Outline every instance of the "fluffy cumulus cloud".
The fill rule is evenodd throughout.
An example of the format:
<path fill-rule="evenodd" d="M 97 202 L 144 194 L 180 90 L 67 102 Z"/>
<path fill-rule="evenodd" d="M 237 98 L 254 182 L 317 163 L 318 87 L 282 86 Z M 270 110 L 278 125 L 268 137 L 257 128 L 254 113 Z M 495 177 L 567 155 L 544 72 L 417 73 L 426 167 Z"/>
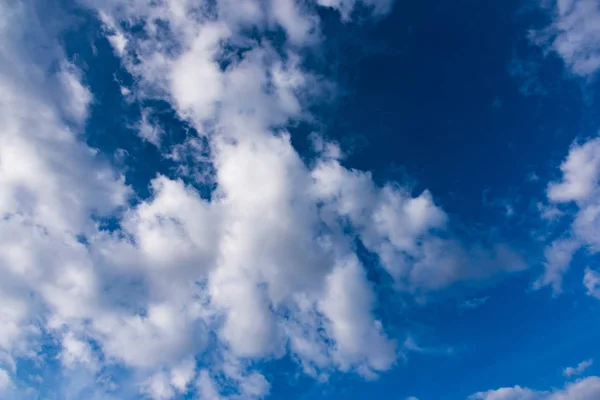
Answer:
<path fill-rule="evenodd" d="M 594 77 L 600 68 L 600 6 L 596 0 L 551 0 L 552 23 L 543 30 L 531 32 L 531 39 L 546 51 L 558 55 L 564 62 L 566 67 L 574 74 L 579 77 L 590 78 Z"/>
<path fill-rule="evenodd" d="M 518 386 L 508 388 L 504 388 L 476 393 L 470 396 L 467 400 L 589 400 L 598 398 L 600 395 L 600 377 L 592 376 L 566 385 L 563 389 L 551 391 L 538 391 Z"/>
<path fill-rule="evenodd" d="M 551 205 L 566 208 L 574 206 L 575 212 L 570 209 L 561 215 L 570 220 L 570 228 L 545 248 L 545 272 L 536 283 L 537 288 L 550 285 L 555 293 L 559 293 L 562 289 L 562 279 L 568 269 L 575 252 L 582 248 L 589 253 L 597 253 L 600 249 L 600 232 L 598 228 L 598 219 L 600 215 L 600 138 L 593 138 L 583 142 L 577 142 L 572 145 L 566 158 L 560 166 L 561 178 L 557 181 L 548 183 L 547 194 L 548 201 Z M 598 292 L 598 272 L 588 268 L 585 273 L 584 283 L 590 295 L 597 296 Z"/>
<path fill-rule="evenodd" d="M 262 361 L 289 355 L 306 374 L 322 380 L 338 370 L 371 378 L 395 365 L 398 347 L 377 314 L 377 293 L 355 248 L 358 240 L 374 254 L 395 282 L 397 290 L 410 294 L 434 292 L 464 280 L 483 281 L 502 272 L 526 268 L 510 247 L 462 243 L 448 232 L 449 218 L 427 190 L 418 194 L 392 183 L 377 185 L 369 173 L 345 168 L 338 145 L 319 138 L 314 160 L 307 164 L 296 151 L 285 128 L 291 121 L 310 118 L 304 106 L 309 99 L 318 97 L 331 86 L 303 66 L 300 50 L 317 46 L 320 35 L 318 14 L 304 2 L 236 0 L 209 1 L 85 0 L 80 4 L 103 23 L 102 31 L 134 81 L 126 91 L 136 99 L 162 99 L 196 132 L 179 145 L 205 164 L 206 152 L 193 152 L 201 138 L 206 142 L 211 170 L 177 178 L 159 174 L 149 183 L 150 195 L 142 200 L 100 153 L 85 144 L 85 124 L 94 100 L 81 70 L 68 60 L 60 46 L 60 25 L 39 20 L 39 2 L 7 2 L 0 4 L 0 121 L 0 268 L 3 277 L 0 288 L 0 388 L 12 387 L 22 360 L 41 360 L 43 339 L 56 343 L 61 374 L 87 373 L 87 379 L 65 389 L 63 398 L 75 398 L 91 391 L 98 396 L 125 398 L 141 393 L 153 399 L 169 399 L 191 392 L 203 399 L 247 399 L 268 397 L 271 385 L 255 365 Z M 390 10 L 391 1 L 317 1 L 320 6 L 335 7 L 345 19 L 358 6 L 380 15 Z M 172 149 L 163 148 L 160 131 L 143 111 L 138 134 L 177 162 Z M 583 181 L 590 174 L 568 178 L 560 193 L 579 202 L 596 187 Z M 247 33 L 279 30 L 287 37 L 280 47 Z M 134 379 L 119 383 L 107 378 L 112 368 L 128 372 Z M 209 182 L 214 190 L 202 196 L 196 186 Z M 588 225 L 577 228 L 581 237 L 592 239 Z"/>

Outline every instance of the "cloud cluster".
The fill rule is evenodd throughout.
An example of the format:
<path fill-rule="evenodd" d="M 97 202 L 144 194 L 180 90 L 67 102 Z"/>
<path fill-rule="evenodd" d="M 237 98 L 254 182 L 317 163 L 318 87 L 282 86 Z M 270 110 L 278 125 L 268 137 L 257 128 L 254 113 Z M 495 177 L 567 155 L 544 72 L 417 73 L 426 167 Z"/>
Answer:
<path fill-rule="evenodd" d="M 158 174 L 150 183 L 150 197 L 135 200 L 134 191 L 97 151 L 86 145 L 82 134 L 93 99 L 81 71 L 68 61 L 57 41 L 56 27 L 38 19 L 38 2 L 0 4 L 0 121 L 0 270 L 4 278 L 0 284 L 0 387 L 21 387 L 18 364 L 23 359 L 41 360 L 41 340 L 49 335 L 58 346 L 57 360 L 65 371 L 89 373 L 91 389 L 81 381 L 63 393 L 63 398 L 79 398 L 90 391 L 123 399 L 133 392 L 108 379 L 98 378 L 120 367 L 132 374 L 136 390 L 155 399 L 169 399 L 192 391 L 202 399 L 263 398 L 270 392 L 270 384 L 255 366 L 262 361 L 288 354 L 309 375 L 322 380 L 335 371 L 353 372 L 369 378 L 394 366 L 399 348 L 377 315 L 377 293 L 355 248 L 358 240 L 376 256 L 402 292 L 414 294 L 440 290 L 463 280 L 482 281 L 504 271 L 522 270 L 526 265 L 506 246 L 465 245 L 447 232 L 448 217 L 427 191 L 417 194 L 395 184 L 377 185 L 369 173 L 345 168 L 337 145 L 321 138 L 313 161 L 307 164 L 294 148 L 285 126 L 294 120 L 309 119 L 304 104 L 312 97 L 320 97 L 330 85 L 303 65 L 299 49 L 316 45 L 320 36 L 318 15 L 309 7 L 292 0 L 231 0 L 213 1 L 87 0 L 82 3 L 102 20 L 104 33 L 136 83 L 126 91 L 135 99 L 159 98 L 168 101 L 181 119 L 191 124 L 198 134 L 180 145 L 193 150 L 199 137 L 207 140 L 212 169 L 195 183 L 211 182 L 215 190 L 203 197 L 192 183 Z M 142 138 L 161 147 L 161 130 L 153 130 L 145 114 L 139 125 Z M 337 8 L 346 19 L 356 5 L 354 1 L 319 1 L 320 5 Z M 281 46 L 248 33 L 279 31 L 287 37 Z M 392 2 L 367 0 L 361 2 L 374 13 L 386 13 Z"/>

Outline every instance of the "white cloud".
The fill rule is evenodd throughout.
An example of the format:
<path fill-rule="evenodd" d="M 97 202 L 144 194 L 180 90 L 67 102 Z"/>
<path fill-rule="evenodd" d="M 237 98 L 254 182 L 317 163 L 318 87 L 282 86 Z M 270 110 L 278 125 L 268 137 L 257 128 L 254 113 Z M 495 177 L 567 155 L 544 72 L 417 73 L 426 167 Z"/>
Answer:
<path fill-rule="evenodd" d="M 110 19 L 110 17 L 102 12 L 99 12 L 98 14 L 105 28 L 105 36 L 108 40 L 111 45 L 118 56 L 124 56 L 127 44 L 127 40 L 125 36 L 121 30 L 117 27 L 114 21 Z"/>
<path fill-rule="evenodd" d="M 8 373 L 5 369 L 0 369 L 0 394 L 5 390 L 9 388 L 12 384 L 12 379 L 11 379 L 9 374 Z"/>
<path fill-rule="evenodd" d="M 585 360 L 581 362 L 575 367 L 568 367 L 563 370 L 563 373 L 566 377 L 570 377 L 580 375 L 588 368 L 593 364 L 593 359 L 588 359 L 590 360 Z"/>
<path fill-rule="evenodd" d="M 60 356 L 63 364 L 68 367 L 77 367 L 81 365 L 91 369 L 97 369 L 97 361 L 94 356 L 91 347 L 87 342 L 77 339 L 72 332 L 68 332 L 62 339 L 62 351 Z"/>
<path fill-rule="evenodd" d="M 550 391 L 538 391 L 518 386 L 510 388 L 502 388 L 485 392 L 480 392 L 469 396 L 469 400 L 589 400 L 599 398 L 600 394 L 600 377 L 592 376 L 572 383 L 568 383 L 563 389 Z"/>
<path fill-rule="evenodd" d="M 600 299 L 600 272 L 596 271 L 586 267 L 583 283 L 587 290 L 587 294 L 596 298 Z"/>
<path fill-rule="evenodd" d="M 565 233 L 562 238 L 557 239 L 547 246 L 545 250 L 545 271 L 543 275 L 536 283 L 537 288 L 548 285 L 552 286 L 554 293 L 559 293 L 562 289 L 562 278 L 567 271 L 572 258 L 576 251 L 583 247 L 594 253 L 600 250 L 600 230 L 598 230 L 598 221 L 600 214 L 600 139 L 593 138 L 585 142 L 573 144 L 566 159 L 560 166 L 562 176 L 559 181 L 549 183 L 547 189 L 547 197 L 552 206 L 568 203 L 574 203 L 577 208 L 575 213 L 571 215 L 572 221 L 570 230 Z M 594 275 L 592 271 L 588 275 L 588 284 L 592 285 Z M 558 210 L 560 216 L 565 215 Z M 541 207 L 542 211 L 548 207 Z"/>
<path fill-rule="evenodd" d="M 90 94 L 77 80 L 79 74 L 71 64 L 67 68 L 61 52 L 47 36 L 52 31 L 45 31 L 30 3 L 18 2 L 0 5 L 0 26 L 2 41 L 0 48 L 0 85 L 3 95 L 0 101 L 0 118 L 3 122 L 0 132 L 0 212 L 2 218 L 0 225 L 0 268 L 4 277 L 0 286 L 0 297 L 6 306 L 1 313 L 0 350 L 14 357 L 30 355 L 37 350 L 35 339 L 40 331 L 37 322 L 46 309 L 58 312 L 61 318 L 86 315 L 94 298 L 94 268 L 86 257 L 86 249 L 75 236 L 95 231 L 96 225 L 92 217 L 106 217 L 125 204 L 129 191 L 122 178 L 96 156 L 94 151 L 83 144 L 67 123 L 82 123 L 86 118 Z M 62 65 L 54 74 L 44 70 L 50 64 Z M 29 34 L 25 43 L 24 29 Z"/>
<path fill-rule="evenodd" d="M 572 202 L 585 202 L 592 196 L 598 194 L 598 177 L 600 173 L 600 138 L 595 138 L 581 144 L 573 144 L 570 149 L 567 159 L 561 164 L 560 168 L 563 175 L 561 181 L 557 182 L 552 182 L 548 185 L 547 194 L 550 201 L 557 203 Z"/>
<path fill-rule="evenodd" d="M 364 269 L 358 264 L 358 260 L 353 258 L 345 261 L 335 267 L 332 273 L 327 279 L 327 295 L 321 302 L 320 307 L 328 320 L 326 326 L 336 344 L 333 356 L 343 371 L 353 367 L 361 367 L 361 373 L 368 376 L 373 371 L 383 371 L 389 369 L 396 359 L 395 352 L 396 344 L 388 338 L 383 332 L 381 323 L 372 317 L 372 308 L 374 304 L 374 297 L 371 289 L 367 283 Z"/>
<path fill-rule="evenodd" d="M 343 20 L 349 20 L 354 9 L 359 5 L 369 8 L 374 15 L 382 15 L 387 13 L 391 10 L 395 0 L 317 0 L 318 4 L 325 7 L 330 7 L 339 11 Z"/>
<path fill-rule="evenodd" d="M 558 0 L 554 2 L 552 24 L 545 29 L 531 33 L 531 39 L 546 51 L 554 53 L 561 57 L 568 69 L 575 75 L 588 78 L 593 77 L 600 68 L 600 6 L 596 0 Z"/>
<path fill-rule="evenodd" d="M 171 370 L 171 384 L 177 391 L 181 393 L 185 393 L 188 386 L 194 378 L 196 373 L 196 363 L 194 359 L 188 359 L 190 360 L 185 360 L 178 366 L 177 366 Z"/>
<path fill-rule="evenodd" d="M 474 309 L 482 306 L 491 298 L 488 296 L 484 296 L 486 297 L 473 298 L 462 302 L 457 306 L 461 309 Z"/>
<path fill-rule="evenodd" d="M 520 387 L 519 385 L 511 388 L 502 388 L 474 394 L 469 396 L 469 400 L 540 400 L 545 399 L 546 394 L 534 391 L 530 389 Z"/>
<path fill-rule="evenodd" d="M 153 374 L 142 385 L 142 391 L 155 400 L 161 400 L 172 399 L 178 394 L 186 394 L 196 375 L 196 365 L 195 360 L 191 359 L 184 360 L 179 364 L 169 370 L 171 371 L 162 370 Z"/>
<path fill-rule="evenodd" d="M 153 400 L 167 400 L 171 399 L 175 396 L 175 392 L 169 381 L 168 376 L 164 373 L 157 373 L 151 377 L 146 381 L 144 389 L 145 393 L 149 395 Z"/>
<path fill-rule="evenodd" d="M 404 188 L 387 185 L 381 189 L 376 187 L 368 173 L 346 169 L 336 160 L 324 160 L 315 167 L 312 174 L 317 183 L 316 194 L 325 204 L 321 211 L 324 221 L 335 221 L 346 217 L 356 228 L 360 238 L 368 249 L 376 253 L 386 269 L 395 280 L 399 288 L 414 292 L 425 292 L 440 289 L 464 280 L 484 280 L 505 271 L 517 271 L 527 268 L 522 260 L 506 246 L 499 244 L 493 249 L 475 245 L 469 249 L 456 240 L 443 238 L 438 232 L 445 230 L 448 217 L 433 201 L 431 194 L 427 190 L 415 198 Z"/>
<path fill-rule="evenodd" d="M 137 127 L 139 136 L 143 139 L 156 146 L 160 148 L 162 137 L 165 133 L 161 126 L 151 121 L 148 110 L 142 110 L 141 115 L 141 119 Z"/>
<path fill-rule="evenodd" d="M 540 288 L 547 285 L 551 285 L 553 292 L 558 295 L 562 290 L 562 279 L 569 267 L 574 254 L 580 248 L 580 243 L 572 239 L 558 239 L 549 244 L 544 250 L 544 273 L 534 284 L 534 288 Z"/>
<path fill-rule="evenodd" d="M 220 400 L 222 399 L 213 380 L 209 375 L 208 370 L 201 370 L 199 376 L 197 386 L 199 390 L 200 395 L 200 399 L 205 400 Z"/>
<path fill-rule="evenodd" d="M 300 8 L 303 3 L 292 0 L 270 0 L 270 7 L 274 20 L 282 26 L 286 32 L 291 42 L 296 43 L 304 43 L 310 40 L 310 36 L 316 32 L 318 21 L 315 15 L 307 15 L 305 11 Z"/>
<path fill-rule="evenodd" d="M 600 398 L 600 378 L 596 376 L 592 376 L 579 380 L 575 382 L 569 383 L 562 389 L 557 389 L 550 391 L 539 391 L 517 386 L 510 388 L 504 388 L 476 393 L 470 396 L 467 400 L 588 400 Z"/>
<path fill-rule="evenodd" d="M 92 100 L 92 96 L 88 88 L 81 83 L 80 73 L 74 65 L 66 63 L 62 63 L 61 70 L 58 76 L 65 91 L 64 95 L 65 97 L 64 108 L 65 113 L 75 122 L 80 124 L 84 122 L 88 114 L 88 109 Z"/>
<path fill-rule="evenodd" d="M 584 400 L 600 398 L 600 377 L 593 376 L 591 377 L 585 378 L 573 383 L 568 384 L 563 390 L 552 393 L 548 398 L 548 400 Z"/>

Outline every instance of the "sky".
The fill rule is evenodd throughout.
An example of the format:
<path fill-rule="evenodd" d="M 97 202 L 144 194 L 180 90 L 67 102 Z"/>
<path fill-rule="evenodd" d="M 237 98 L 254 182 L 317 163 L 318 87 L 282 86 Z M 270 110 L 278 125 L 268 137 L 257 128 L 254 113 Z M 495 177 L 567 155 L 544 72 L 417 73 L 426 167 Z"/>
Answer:
<path fill-rule="evenodd" d="M 596 0 L 432 0 L 417 2 L 395 0 L 7 0 L 0 5 L 0 399 L 49 400 L 147 400 L 370 399 L 397 400 L 600 400 L 600 127 L 600 2 Z"/>

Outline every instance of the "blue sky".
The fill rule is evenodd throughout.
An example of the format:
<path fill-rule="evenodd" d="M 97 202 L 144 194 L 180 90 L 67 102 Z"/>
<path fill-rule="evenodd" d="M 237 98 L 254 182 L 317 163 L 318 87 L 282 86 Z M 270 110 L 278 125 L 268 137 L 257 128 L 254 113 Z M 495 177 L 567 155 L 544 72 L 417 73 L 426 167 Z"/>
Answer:
<path fill-rule="evenodd" d="M 585 400 L 600 399 L 600 355 L 598 347 L 600 300 L 600 111 L 600 4 L 595 0 L 543 0 L 402 2 L 398 0 L 51 0 L 13 0 L 0 5 L 0 302 L 0 399 L 196 399 Z"/>

